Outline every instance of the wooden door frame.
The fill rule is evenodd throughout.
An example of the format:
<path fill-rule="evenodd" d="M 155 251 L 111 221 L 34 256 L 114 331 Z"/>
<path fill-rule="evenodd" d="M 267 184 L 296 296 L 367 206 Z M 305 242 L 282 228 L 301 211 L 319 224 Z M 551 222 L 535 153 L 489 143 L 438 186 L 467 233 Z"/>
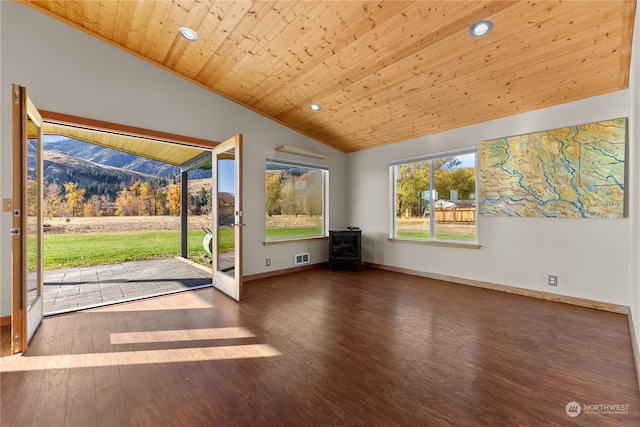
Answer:
<path fill-rule="evenodd" d="M 43 197 L 42 175 L 43 171 L 42 157 L 43 127 L 43 118 L 29 97 L 26 88 L 13 83 L 12 88 L 12 226 L 11 234 L 12 238 L 12 304 L 11 327 L 11 354 L 26 351 L 30 333 L 34 333 L 42 319 L 43 251 L 43 233 L 42 226 L 43 222 L 41 205 Z M 35 196 L 37 205 L 36 214 L 36 283 L 38 294 L 33 305 L 33 310 L 39 309 L 39 315 L 32 320 L 39 320 L 32 330 L 28 321 L 30 312 L 27 281 L 28 267 L 27 240 L 28 228 L 27 193 L 28 149 L 29 131 L 28 124 L 30 120 L 38 130 L 35 137 L 38 142 L 36 156 L 37 191 Z"/>
<path fill-rule="evenodd" d="M 26 305 L 27 294 L 26 287 L 26 278 L 24 274 L 26 270 L 26 248 L 23 244 L 22 235 L 26 230 L 25 200 L 23 196 L 26 191 L 26 182 L 22 179 L 26 166 L 26 157 L 23 152 L 26 148 L 22 142 L 27 131 L 26 120 L 26 110 L 25 101 L 27 97 L 27 89 L 13 83 L 12 88 L 12 116 L 13 158 L 12 191 L 13 203 L 12 226 L 12 299 L 11 344 L 11 354 L 17 353 L 25 350 L 27 342 Z"/>

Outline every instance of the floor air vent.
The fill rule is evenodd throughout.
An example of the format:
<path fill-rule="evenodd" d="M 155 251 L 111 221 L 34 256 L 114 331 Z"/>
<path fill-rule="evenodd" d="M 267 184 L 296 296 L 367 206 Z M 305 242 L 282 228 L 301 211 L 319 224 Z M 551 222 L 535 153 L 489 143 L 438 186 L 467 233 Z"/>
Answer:
<path fill-rule="evenodd" d="M 302 254 L 296 254 L 294 257 L 294 265 L 298 265 L 305 264 L 309 263 L 310 258 L 309 257 L 309 253 L 306 253 Z"/>

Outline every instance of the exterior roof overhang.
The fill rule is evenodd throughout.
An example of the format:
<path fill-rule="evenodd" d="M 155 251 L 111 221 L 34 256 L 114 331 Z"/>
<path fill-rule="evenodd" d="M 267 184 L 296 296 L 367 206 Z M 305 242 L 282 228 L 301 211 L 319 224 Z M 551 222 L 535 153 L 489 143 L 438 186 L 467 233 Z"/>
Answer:
<path fill-rule="evenodd" d="M 176 166 L 186 171 L 197 169 L 212 169 L 212 158 L 211 151 L 218 143 L 216 142 L 120 125 L 58 114 L 41 110 L 43 118 L 43 133 L 60 135 L 108 148 L 113 149 Z"/>

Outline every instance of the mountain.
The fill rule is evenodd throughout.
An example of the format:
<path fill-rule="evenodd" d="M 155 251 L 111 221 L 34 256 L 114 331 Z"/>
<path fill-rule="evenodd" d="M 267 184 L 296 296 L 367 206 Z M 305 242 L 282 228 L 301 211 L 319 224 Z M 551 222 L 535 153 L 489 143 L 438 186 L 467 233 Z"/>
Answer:
<path fill-rule="evenodd" d="M 54 150 L 65 153 L 76 158 L 84 159 L 99 165 L 109 166 L 132 171 L 163 178 L 172 178 L 180 175 L 180 168 L 175 166 L 112 149 L 89 143 L 68 138 L 53 137 L 49 136 L 44 140 L 43 151 L 49 151 Z M 198 170 L 190 172 L 189 177 L 194 179 L 211 177 L 211 171 Z"/>
<path fill-rule="evenodd" d="M 68 182 L 73 182 L 85 189 L 87 199 L 93 195 L 108 195 L 111 200 L 115 200 L 121 190 L 138 181 L 151 183 L 154 188 L 166 186 L 180 181 L 180 168 L 153 160 L 84 142 L 55 135 L 46 135 L 43 143 L 44 181 L 45 187 L 54 183 L 60 186 Z M 200 179 L 211 184 L 211 171 L 196 170 L 189 172 L 189 182 Z M 35 161 L 35 141 L 29 140 L 28 145 L 28 154 L 27 163 L 30 175 L 34 173 Z"/>
<path fill-rule="evenodd" d="M 61 186 L 68 182 L 74 182 L 87 190 L 87 194 L 107 194 L 112 197 L 116 196 L 119 191 L 137 181 L 159 182 L 163 184 L 166 180 L 147 174 L 111 166 L 107 166 L 79 158 L 57 150 L 47 150 L 43 152 L 44 176 L 45 186 L 55 183 Z"/>

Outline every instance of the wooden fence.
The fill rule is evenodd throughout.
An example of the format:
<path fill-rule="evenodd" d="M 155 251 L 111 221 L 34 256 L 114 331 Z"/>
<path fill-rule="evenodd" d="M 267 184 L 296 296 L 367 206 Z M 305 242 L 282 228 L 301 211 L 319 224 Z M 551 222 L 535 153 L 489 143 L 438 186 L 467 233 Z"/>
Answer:
<path fill-rule="evenodd" d="M 454 222 L 475 223 L 475 208 L 449 207 L 451 208 L 435 208 L 435 222 Z"/>

